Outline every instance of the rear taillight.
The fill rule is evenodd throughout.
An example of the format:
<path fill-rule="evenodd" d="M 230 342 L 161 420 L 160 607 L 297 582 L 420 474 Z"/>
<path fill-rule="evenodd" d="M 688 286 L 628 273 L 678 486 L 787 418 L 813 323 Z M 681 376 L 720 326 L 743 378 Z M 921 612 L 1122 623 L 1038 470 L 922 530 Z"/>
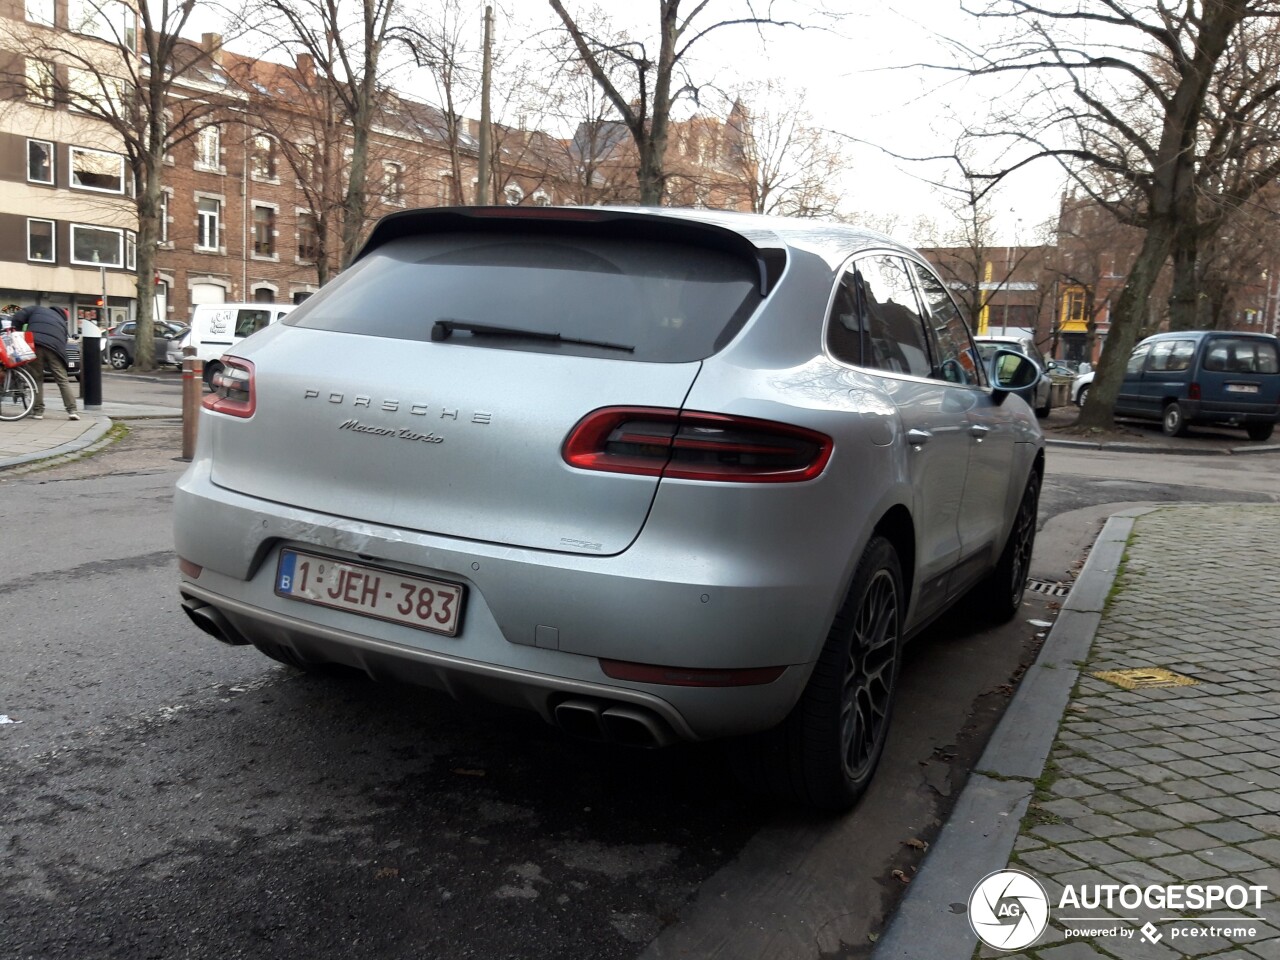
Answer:
<path fill-rule="evenodd" d="M 237 358 L 222 357 L 220 369 L 211 377 L 212 392 L 204 396 L 201 406 L 210 411 L 242 418 L 251 417 L 255 411 L 254 368 L 251 362 Z"/>
<path fill-rule="evenodd" d="M 686 412 L 666 408 L 610 407 L 592 412 L 576 425 L 563 445 L 562 456 L 568 464 L 582 469 L 679 479 L 737 482 L 792 482 L 808 480 L 820 475 L 831 456 L 832 439 L 812 430 L 770 421 L 708 413 Z"/>
<path fill-rule="evenodd" d="M 1197 382 L 1193 382 L 1189 385 L 1188 392 L 1188 399 L 1193 400 L 1201 400 L 1201 385 Z"/>

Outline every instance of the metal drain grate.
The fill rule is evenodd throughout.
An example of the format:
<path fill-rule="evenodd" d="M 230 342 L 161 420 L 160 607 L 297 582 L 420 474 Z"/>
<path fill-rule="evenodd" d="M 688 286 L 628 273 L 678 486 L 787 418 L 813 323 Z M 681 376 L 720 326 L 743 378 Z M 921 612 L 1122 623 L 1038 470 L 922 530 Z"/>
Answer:
<path fill-rule="evenodd" d="M 1044 581 L 1030 578 L 1027 582 L 1027 589 L 1049 597 L 1065 597 L 1069 595 L 1072 587 L 1071 583 Z"/>
<path fill-rule="evenodd" d="M 1092 676 L 1127 690 L 1136 690 L 1199 685 L 1199 680 L 1159 667 L 1147 667 L 1108 671 L 1092 672 Z"/>

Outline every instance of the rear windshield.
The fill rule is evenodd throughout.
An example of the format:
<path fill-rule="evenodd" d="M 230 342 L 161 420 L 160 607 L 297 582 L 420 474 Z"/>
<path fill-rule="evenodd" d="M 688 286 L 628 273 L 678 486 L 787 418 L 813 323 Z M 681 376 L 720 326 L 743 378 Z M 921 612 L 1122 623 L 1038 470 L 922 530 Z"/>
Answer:
<path fill-rule="evenodd" d="M 404 340 L 430 340 L 436 321 L 486 325 L 634 347 L 633 351 L 520 337 L 476 336 L 456 328 L 448 342 L 475 346 L 662 362 L 689 362 L 710 356 L 730 341 L 759 303 L 759 269 L 754 263 L 731 254 L 694 245 L 646 240 L 493 234 L 442 234 L 396 240 L 375 249 L 281 321 L 287 325 Z"/>
<path fill-rule="evenodd" d="M 1275 341 L 1251 338 L 1217 337 L 1209 342 L 1205 355 L 1203 366 L 1206 371 L 1255 374 L 1274 374 L 1280 371 L 1280 359 Z"/>

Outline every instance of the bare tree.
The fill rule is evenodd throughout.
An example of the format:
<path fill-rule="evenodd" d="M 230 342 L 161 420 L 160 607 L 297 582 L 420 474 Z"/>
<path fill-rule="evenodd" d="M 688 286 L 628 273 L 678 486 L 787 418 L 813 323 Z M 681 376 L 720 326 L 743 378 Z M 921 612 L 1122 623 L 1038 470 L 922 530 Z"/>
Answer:
<path fill-rule="evenodd" d="M 134 364 L 141 370 L 154 369 L 155 257 L 160 231 L 165 157 L 218 115 L 227 102 L 220 73 L 212 64 L 212 51 L 181 39 L 196 5 L 194 0 L 138 2 L 136 22 L 123 4 L 86 0 L 78 7 L 84 21 L 73 25 L 73 31 L 31 33 L 21 45 L 29 63 L 47 82 L 45 92 L 56 102 L 107 125 L 122 143 L 131 177 L 138 219 L 136 250 L 137 330 Z M 16 80 L 17 89 L 30 95 L 23 78 Z M 199 78 L 198 90 L 189 89 L 193 78 Z"/>
<path fill-rule="evenodd" d="M 659 0 L 655 34 L 649 41 L 630 38 L 617 29 L 609 32 L 589 28 L 585 19 L 571 15 L 560 0 L 548 0 L 569 35 L 578 56 L 620 116 L 631 137 L 638 155 L 636 175 L 641 205 L 660 205 L 664 195 L 667 175 L 665 163 L 672 109 L 685 96 L 696 99 L 700 91 L 688 72 L 693 48 L 708 36 L 729 27 L 802 26 L 801 21 L 772 16 L 773 3 L 764 16 L 757 15 L 752 0 L 739 0 L 725 19 L 711 21 L 707 16 L 709 0 L 690 0 L 691 8 L 681 15 L 682 0 Z"/>
<path fill-rule="evenodd" d="M 287 44 L 299 46 L 310 58 L 321 79 L 329 84 L 348 129 L 350 155 L 342 162 L 346 179 L 342 209 L 340 266 L 348 265 L 361 242 L 369 209 L 368 189 L 370 145 L 388 65 L 385 54 L 390 43 L 408 39 L 400 17 L 399 0 L 261 0 L 264 14 Z"/>
<path fill-rule="evenodd" d="M 256 130 L 261 131 L 246 147 L 247 162 L 258 167 L 281 162 L 292 174 L 309 213 L 299 227 L 301 258 L 313 262 L 319 287 L 328 281 L 341 257 L 343 215 L 347 198 L 342 173 L 347 134 L 345 115 L 331 83 L 317 73 L 310 55 L 303 53 L 292 68 L 261 60 L 239 59 L 227 75 L 240 91 L 242 108 Z M 260 155 L 264 150 L 271 153 L 270 160 Z"/>
<path fill-rule="evenodd" d="M 771 79 L 739 93 L 727 117 L 730 146 L 741 166 L 753 213 L 806 217 L 835 216 L 842 197 L 833 187 L 848 161 L 840 145 L 820 126 L 803 106 L 807 98 L 805 91 L 788 89 L 778 80 Z"/>
<path fill-rule="evenodd" d="M 1197 233 L 1185 225 L 1196 221 L 1197 187 L 1207 98 L 1226 52 L 1241 31 L 1280 15 L 1277 0 L 1192 0 L 1174 5 L 1161 0 L 1084 0 L 1065 7 L 1021 0 L 994 0 L 967 10 L 982 22 L 987 36 L 1001 23 L 1011 28 L 1004 37 L 992 43 L 965 68 L 971 75 L 1028 77 L 1040 85 L 1042 113 L 1030 109 L 1025 96 L 1016 98 L 1017 109 L 995 116 L 979 136 L 1013 144 L 1019 155 L 985 177 L 993 184 L 1036 159 L 1056 158 L 1080 187 L 1123 222 L 1139 228 L 1143 239 L 1115 307 L 1095 386 L 1080 419 L 1084 426 L 1108 428 L 1125 363 L 1147 315 L 1149 299 L 1166 259 L 1193 254 Z"/>

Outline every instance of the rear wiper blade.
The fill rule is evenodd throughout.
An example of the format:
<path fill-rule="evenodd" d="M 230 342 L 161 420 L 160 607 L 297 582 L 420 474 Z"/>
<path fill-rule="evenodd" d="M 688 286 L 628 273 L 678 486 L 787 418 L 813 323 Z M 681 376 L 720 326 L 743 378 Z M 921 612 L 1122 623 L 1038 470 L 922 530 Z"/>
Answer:
<path fill-rule="evenodd" d="M 596 347 L 627 352 L 634 352 L 635 346 L 596 340 L 567 337 L 555 332 L 534 331 L 504 326 L 474 323 L 448 318 L 440 318 L 433 323 L 431 334 L 432 341 L 443 341 L 449 338 L 456 329 L 479 336 L 490 336 L 534 339 Z"/>

